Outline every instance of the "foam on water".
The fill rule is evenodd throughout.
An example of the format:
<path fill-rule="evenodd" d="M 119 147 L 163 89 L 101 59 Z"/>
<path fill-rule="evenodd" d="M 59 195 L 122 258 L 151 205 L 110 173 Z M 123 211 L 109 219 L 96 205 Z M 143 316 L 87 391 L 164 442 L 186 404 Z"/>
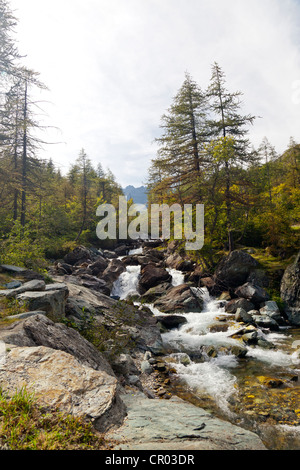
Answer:
<path fill-rule="evenodd" d="M 177 372 L 178 378 L 182 380 L 192 389 L 194 393 L 199 394 L 199 396 L 208 395 L 225 411 L 229 412 L 228 405 L 228 400 L 236 391 L 235 387 L 236 379 L 229 369 L 236 366 L 236 358 L 232 356 L 221 356 L 208 362 L 198 363 L 192 362 L 188 365 L 179 364 L 174 362 L 173 366 Z"/>
<path fill-rule="evenodd" d="M 130 295 L 134 295 L 138 294 L 138 283 L 140 275 L 141 267 L 139 266 L 127 266 L 126 271 L 121 274 L 118 279 L 114 282 L 111 294 L 111 296 L 117 296 L 122 300 L 126 299 Z"/>
<path fill-rule="evenodd" d="M 169 272 L 172 277 L 172 286 L 178 286 L 184 283 L 184 273 L 181 272 L 175 269 L 169 268 L 165 269 Z"/>
<path fill-rule="evenodd" d="M 133 255 L 138 255 L 143 254 L 143 248 L 141 247 L 139 248 L 133 249 L 128 252 L 128 256 Z"/>
<path fill-rule="evenodd" d="M 176 329 L 171 330 L 162 335 L 163 341 L 166 348 L 175 352 L 173 364 L 171 355 L 171 362 L 173 367 L 176 371 L 178 378 L 185 382 L 195 392 L 201 395 L 206 394 L 213 398 L 224 411 L 228 411 L 228 399 L 236 391 L 235 387 L 236 379 L 230 369 L 237 367 L 237 360 L 235 356 L 228 354 L 219 354 L 217 358 L 211 359 L 201 363 L 190 360 L 186 366 L 175 358 L 188 355 L 200 355 L 200 350 L 202 346 L 230 346 L 241 345 L 238 341 L 229 337 L 238 327 L 237 325 L 229 328 L 227 332 L 210 332 L 209 327 L 217 322 L 216 318 L 221 314 L 226 315 L 225 310 L 220 307 L 220 302 L 212 299 L 206 289 L 201 289 L 201 295 L 204 301 L 204 307 L 202 312 L 190 312 L 182 315 L 187 319 L 187 323 Z M 149 304 L 154 315 L 165 315 Z M 174 270 L 173 276 L 179 273 Z"/>
<path fill-rule="evenodd" d="M 275 367 L 279 367 L 283 368 L 290 367 L 296 365 L 300 365 L 300 359 L 297 353 L 289 354 L 283 351 L 277 350 L 268 350 L 258 347 L 253 348 L 248 348 L 248 357 L 252 357 L 259 361 L 266 363 Z"/>

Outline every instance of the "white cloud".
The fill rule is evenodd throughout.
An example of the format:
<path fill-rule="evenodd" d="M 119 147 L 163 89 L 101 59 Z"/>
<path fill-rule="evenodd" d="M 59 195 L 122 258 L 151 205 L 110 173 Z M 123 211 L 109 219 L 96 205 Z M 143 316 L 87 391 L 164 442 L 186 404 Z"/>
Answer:
<path fill-rule="evenodd" d="M 46 97 L 54 104 L 46 106 L 50 124 L 60 127 L 63 135 L 48 132 L 52 140 L 64 140 L 65 144 L 50 147 L 45 154 L 66 169 L 83 147 L 93 161 L 111 169 L 120 183 L 140 185 L 145 181 L 150 160 L 155 154 L 155 146 L 150 144 L 159 131 L 160 119 L 184 80 L 184 74 L 187 69 L 203 89 L 208 85 L 212 62 L 218 61 L 226 74 L 228 87 L 232 91 L 241 90 L 244 94 L 245 112 L 262 116 L 251 129 L 250 137 L 257 146 L 265 135 L 279 151 L 284 151 L 291 135 L 300 140 L 298 119 L 300 103 L 293 99 L 293 84 L 300 80 L 299 25 L 300 5 L 296 0 L 202 0 L 44 0 L 10 0 L 19 20 L 18 33 L 20 51 L 27 54 L 28 65 L 41 73 L 41 77 L 51 90 Z"/>

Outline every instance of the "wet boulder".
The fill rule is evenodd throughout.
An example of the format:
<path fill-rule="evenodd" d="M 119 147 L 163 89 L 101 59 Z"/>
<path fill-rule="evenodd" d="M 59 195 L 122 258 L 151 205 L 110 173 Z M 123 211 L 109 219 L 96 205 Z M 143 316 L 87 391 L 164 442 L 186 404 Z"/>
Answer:
<path fill-rule="evenodd" d="M 141 268 L 141 276 L 139 282 L 140 290 L 144 293 L 151 288 L 160 284 L 164 282 L 171 282 L 172 278 L 170 274 L 166 269 L 156 266 L 152 264 L 149 264 Z"/>
<path fill-rule="evenodd" d="M 162 324 L 162 326 L 168 330 L 175 329 L 179 328 L 182 325 L 187 323 L 187 320 L 184 316 L 180 315 L 160 315 L 162 316 L 157 316 L 155 317 L 158 323 Z"/>
<path fill-rule="evenodd" d="M 252 317 L 255 323 L 258 327 L 268 329 L 272 331 L 278 331 L 279 329 L 279 325 L 274 319 L 267 315 L 253 315 Z"/>
<path fill-rule="evenodd" d="M 254 322 L 252 316 L 243 309 L 242 308 L 238 308 L 235 314 L 235 320 L 238 322 L 248 323 L 252 323 Z"/>
<path fill-rule="evenodd" d="M 170 282 L 165 282 L 161 284 L 160 284 L 149 289 L 143 294 L 142 299 L 146 302 L 151 303 L 153 302 L 163 295 L 165 295 L 168 290 L 173 286 Z"/>
<path fill-rule="evenodd" d="M 159 310 L 164 313 L 180 313 L 197 312 L 201 312 L 203 308 L 203 301 L 201 297 L 196 294 L 188 284 L 183 284 L 172 288 L 163 296 L 154 302 L 154 306 Z"/>

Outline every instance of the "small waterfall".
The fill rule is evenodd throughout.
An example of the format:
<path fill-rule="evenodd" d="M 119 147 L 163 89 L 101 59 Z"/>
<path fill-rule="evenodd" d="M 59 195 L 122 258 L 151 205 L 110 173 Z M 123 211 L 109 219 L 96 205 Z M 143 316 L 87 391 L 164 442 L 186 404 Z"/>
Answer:
<path fill-rule="evenodd" d="M 169 272 L 172 277 L 172 285 L 175 286 L 173 287 L 178 286 L 184 283 L 184 275 L 182 272 L 175 269 L 169 268 L 165 269 Z"/>
<path fill-rule="evenodd" d="M 111 296 L 115 296 L 120 298 L 122 301 L 131 295 L 138 295 L 138 283 L 140 275 L 141 266 L 127 266 L 126 271 L 122 273 L 116 281 L 115 281 L 112 289 Z"/>

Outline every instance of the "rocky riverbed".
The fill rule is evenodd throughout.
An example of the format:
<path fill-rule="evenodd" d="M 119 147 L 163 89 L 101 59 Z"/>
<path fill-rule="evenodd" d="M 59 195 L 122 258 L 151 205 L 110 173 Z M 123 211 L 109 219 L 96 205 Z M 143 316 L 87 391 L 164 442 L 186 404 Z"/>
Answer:
<path fill-rule="evenodd" d="M 0 293 L 2 308 L 0 327 L 0 344 L 5 345 L 0 356 L 0 378 L 3 389 L 10 393 L 24 385 L 34 390 L 43 406 L 59 408 L 65 412 L 83 416 L 114 441 L 120 449 L 165 449 L 172 443 L 175 449 L 298 449 L 300 445 L 299 340 L 300 315 L 298 302 L 299 256 L 285 274 L 282 283 L 282 297 L 287 301 L 284 313 L 266 292 L 268 278 L 251 255 L 238 250 L 222 260 L 213 274 L 208 275 L 197 265 L 179 255 L 172 244 L 158 247 L 146 243 L 136 250 L 124 245 L 111 252 L 79 247 L 51 266 L 48 277 L 15 267 L 2 266 L 3 276 L 9 276 Z M 18 306 L 18 315 L 11 315 L 10 305 Z M 208 386 L 210 382 L 220 387 L 218 392 Z"/>

